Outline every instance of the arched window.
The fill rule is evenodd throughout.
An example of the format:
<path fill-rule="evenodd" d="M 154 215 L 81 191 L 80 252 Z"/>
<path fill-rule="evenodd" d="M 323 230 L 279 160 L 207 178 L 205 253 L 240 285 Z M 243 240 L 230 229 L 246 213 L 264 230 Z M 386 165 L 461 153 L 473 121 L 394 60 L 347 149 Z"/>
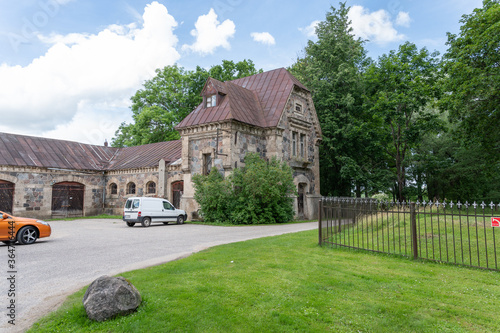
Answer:
<path fill-rule="evenodd" d="M 156 192 L 156 183 L 152 181 L 151 181 L 147 183 L 147 193 L 150 194 L 155 194 Z"/>
<path fill-rule="evenodd" d="M 136 187 L 135 183 L 131 182 L 127 184 L 127 194 L 135 194 L 136 192 Z"/>
<path fill-rule="evenodd" d="M 115 183 L 111 183 L 109 187 L 110 194 L 116 194 L 118 193 L 117 188 L 117 184 Z"/>

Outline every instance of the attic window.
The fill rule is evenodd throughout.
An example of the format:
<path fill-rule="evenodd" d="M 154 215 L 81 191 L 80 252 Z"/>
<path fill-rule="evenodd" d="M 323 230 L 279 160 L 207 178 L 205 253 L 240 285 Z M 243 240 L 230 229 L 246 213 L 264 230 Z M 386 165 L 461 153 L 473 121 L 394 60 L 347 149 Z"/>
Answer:
<path fill-rule="evenodd" d="M 302 104 L 298 103 L 295 103 L 295 111 L 298 112 L 302 112 Z"/>
<path fill-rule="evenodd" d="M 209 107 L 215 107 L 216 105 L 216 98 L 217 100 L 215 93 L 214 95 L 208 96 L 206 98 L 206 105 L 207 109 Z"/>

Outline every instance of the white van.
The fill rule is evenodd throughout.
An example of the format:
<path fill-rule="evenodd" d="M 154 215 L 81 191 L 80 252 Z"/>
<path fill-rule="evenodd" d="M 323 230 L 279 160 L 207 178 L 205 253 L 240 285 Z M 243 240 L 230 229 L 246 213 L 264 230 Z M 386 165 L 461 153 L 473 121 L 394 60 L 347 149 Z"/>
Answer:
<path fill-rule="evenodd" d="M 137 223 L 141 223 L 143 227 L 149 227 L 152 222 L 163 222 L 164 224 L 168 224 L 168 222 L 175 222 L 178 224 L 183 224 L 187 217 L 185 210 L 176 209 L 168 200 L 160 198 L 144 197 L 132 197 L 127 200 L 124 208 L 123 219 L 129 227 L 133 227 Z"/>

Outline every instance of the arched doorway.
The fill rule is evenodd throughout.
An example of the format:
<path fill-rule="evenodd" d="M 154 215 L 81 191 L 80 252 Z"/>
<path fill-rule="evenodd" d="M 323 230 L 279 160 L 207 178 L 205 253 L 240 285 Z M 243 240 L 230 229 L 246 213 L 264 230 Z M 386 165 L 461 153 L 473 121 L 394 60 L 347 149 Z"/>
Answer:
<path fill-rule="evenodd" d="M 183 193 L 183 181 L 178 181 L 173 183 L 172 184 L 172 203 L 175 208 L 179 209 L 180 205 L 180 199 Z"/>
<path fill-rule="evenodd" d="M 303 183 L 299 183 L 298 186 L 297 208 L 297 215 L 301 218 L 305 217 L 304 216 L 305 193 L 305 189 L 307 184 Z"/>
<path fill-rule="evenodd" d="M 6 181 L 0 180 L 0 211 L 2 211 L 8 213 L 12 213 L 13 209 L 14 187 L 14 183 L 13 183 Z"/>
<path fill-rule="evenodd" d="M 76 182 L 61 182 L 53 185 L 52 192 L 52 217 L 72 217 L 83 216 L 84 198 L 84 185 Z"/>

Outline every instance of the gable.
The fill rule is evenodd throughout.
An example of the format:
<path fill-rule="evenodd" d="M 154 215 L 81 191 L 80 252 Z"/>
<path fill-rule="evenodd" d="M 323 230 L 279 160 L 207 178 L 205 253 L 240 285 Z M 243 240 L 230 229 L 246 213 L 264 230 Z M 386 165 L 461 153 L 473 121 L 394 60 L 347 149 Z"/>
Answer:
<path fill-rule="evenodd" d="M 315 131 L 315 135 L 319 140 L 322 136 L 322 133 L 318 117 L 310 94 L 304 92 L 303 90 L 295 88 L 290 95 L 288 100 L 286 109 L 283 113 L 278 126 L 282 128 L 294 128 L 306 130 L 309 132 Z"/>
<path fill-rule="evenodd" d="M 208 78 L 202 90 L 200 95 L 202 96 L 206 96 L 214 94 L 219 94 L 223 95 L 227 94 L 225 84 L 222 82 L 212 78 Z"/>

